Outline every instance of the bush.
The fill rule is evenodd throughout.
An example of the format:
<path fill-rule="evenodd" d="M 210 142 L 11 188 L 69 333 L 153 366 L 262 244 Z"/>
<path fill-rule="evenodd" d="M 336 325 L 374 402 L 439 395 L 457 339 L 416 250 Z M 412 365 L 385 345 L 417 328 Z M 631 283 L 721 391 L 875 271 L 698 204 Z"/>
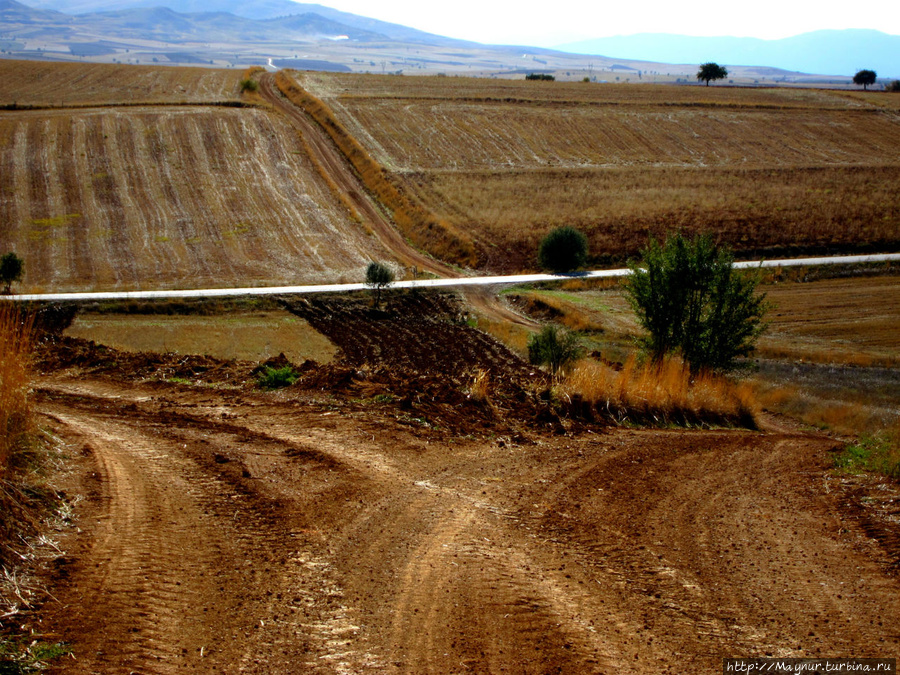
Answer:
<path fill-rule="evenodd" d="M 259 86 L 258 82 L 250 78 L 245 78 L 240 81 L 240 89 L 242 93 L 247 91 L 254 92 L 258 90 Z"/>
<path fill-rule="evenodd" d="M 531 73 L 526 75 L 525 79 L 531 81 L 555 81 L 555 76 L 549 74 L 541 73 Z"/>
<path fill-rule="evenodd" d="M 663 246 L 653 239 L 642 252 L 643 263 L 629 262 L 631 274 L 625 281 L 626 293 L 640 323 L 648 334 L 641 342 L 655 361 L 661 361 L 667 354 L 679 352 L 694 374 L 702 370 L 727 371 L 736 368 L 738 358 L 747 356 L 753 351 L 755 342 L 765 326 L 762 320 L 766 310 L 765 296 L 756 294 L 757 276 L 749 274 L 739 274 L 734 271 L 732 253 L 727 249 L 717 247 L 707 234 L 689 241 L 678 234 L 669 238 Z"/>
<path fill-rule="evenodd" d="M 260 388 L 272 390 L 292 385 L 299 379 L 299 374 L 289 366 L 278 368 L 274 368 L 267 366 L 257 375 L 257 384 Z"/>
<path fill-rule="evenodd" d="M 375 293 L 375 306 L 378 307 L 380 303 L 381 290 L 389 286 L 394 280 L 394 272 L 386 263 L 372 261 L 367 267 L 366 272 L 365 282 Z"/>
<path fill-rule="evenodd" d="M 528 346 L 529 362 L 535 365 L 547 365 L 552 375 L 557 375 L 559 371 L 576 361 L 581 355 L 583 351 L 575 334 L 563 332 L 554 325 L 547 325 L 539 333 L 534 335 L 529 339 Z"/>
<path fill-rule="evenodd" d="M 893 80 L 885 86 L 885 90 L 891 92 L 900 92 L 900 80 Z"/>
<path fill-rule="evenodd" d="M 558 273 L 569 272 L 586 265 L 588 253 L 588 245 L 586 236 L 580 231 L 569 226 L 565 226 L 553 230 L 541 241 L 538 254 L 539 263 L 541 267 Z"/>
<path fill-rule="evenodd" d="M 3 292 L 7 294 L 11 293 L 11 284 L 20 280 L 24 272 L 24 261 L 13 252 L 9 252 L 0 257 L 0 282 L 4 287 Z"/>

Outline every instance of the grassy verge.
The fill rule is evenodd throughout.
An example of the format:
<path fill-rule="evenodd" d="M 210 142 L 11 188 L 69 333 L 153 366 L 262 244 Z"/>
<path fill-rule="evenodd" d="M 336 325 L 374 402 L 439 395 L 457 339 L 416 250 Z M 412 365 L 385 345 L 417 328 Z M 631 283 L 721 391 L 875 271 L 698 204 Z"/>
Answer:
<path fill-rule="evenodd" d="M 887 429 L 878 433 L 861 435 L 857 442 L 847 445 L 844 450 L 834 457 L 834 468 L 854 474 L 865 473 L 876 473 L 895 479 L 900 479 L 900 425 L 892 429 Z"/>

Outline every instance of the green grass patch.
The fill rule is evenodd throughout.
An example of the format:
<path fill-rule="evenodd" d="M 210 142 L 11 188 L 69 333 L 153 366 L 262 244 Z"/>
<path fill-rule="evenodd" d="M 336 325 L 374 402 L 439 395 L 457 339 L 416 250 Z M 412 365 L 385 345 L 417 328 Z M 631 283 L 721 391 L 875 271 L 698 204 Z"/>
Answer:
<path fill-rule="evenodd" d="M 257 376 L 257 384 L 260 388 L 270 390 L 278 389 L 292 385 L 299 379 L 299 374 L 289 366 L 281 368 L 266 367 Z"/>
<path fill-rule="evenodd" d="M 834 459 L 835 468 L 852 474 L 869 473 L 875 473 L 896 479 L 900 479 L 900 429 L 894 429 L 868 434 L 863 434 L 856 443 L 848 444 Z"/>
<path fill-rule="evenodd" d="M 49 643 L 38 641 L 27 642 L 21 639 L 11 639 L 0 637 L 0 675 L 21 675 L 39 672 L 47 668 L 52 660 L 68 655 L 70 651 L 64 643 Z"/>

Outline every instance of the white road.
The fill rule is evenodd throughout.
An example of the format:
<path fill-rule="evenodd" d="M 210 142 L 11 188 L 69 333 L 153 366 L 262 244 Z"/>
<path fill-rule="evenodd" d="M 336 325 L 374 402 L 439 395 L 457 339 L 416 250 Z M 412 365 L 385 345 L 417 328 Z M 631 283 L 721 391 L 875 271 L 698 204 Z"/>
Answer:
<path fill-rule="evenodd" d="M 96 301 L 103 300 L 212 298 L 221 297 L 353 292 L 369 288 L 363 283 L 345 284 L 263 287 L 141 291 L 95 292 L 0 295 L 0 299 L 19 301 Z M 600 270 L 561 275 L 541 274 L 415 280 L 393 282 L 390 287 L 406 289 L 445 288 L 485 285 L 510 285 L 546 281 L 556 281 L 577 278 L 584 279 L 627 276 L 630 271 L 626 268 Z M 789 259 L 735 262 L 735 267 L 741 269 L 756 268 L 829 265 L 900 261 L 900 254 L 878 254 L 872 255 L 800 258 Z"/>

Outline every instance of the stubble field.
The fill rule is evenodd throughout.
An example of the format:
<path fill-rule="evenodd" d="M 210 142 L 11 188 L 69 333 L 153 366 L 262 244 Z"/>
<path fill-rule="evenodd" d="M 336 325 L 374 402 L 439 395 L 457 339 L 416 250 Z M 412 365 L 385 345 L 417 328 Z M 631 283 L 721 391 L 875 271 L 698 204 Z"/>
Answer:
<path fill-rule="evenodd" d="M 552 227 L 565 224 L 581 227 L 588 235 L 597 261 L 618 260 L 635 253 L 650 234 L 661 236 L 672 230 L 716 232 L 722 240 L 748 256 L 767 252 L 830 251 L 896 247 L 900 237 L 900 213 L 893 198 L 900 176 L 897 152 L 900 132 L 895 99 L 825 91 L 512 82 L 454 78 L 362 77 L 327 74 L 301 74 L 298 82 L 330 106 L 337 118 L 391 174 L 396 181 L 434 212 L 477 240 L 481 266 L 504 272 L 533 267 L 537 242 Z"/>
<path fill-rule="evenodd" d="M 0 105 L 16 104 L 20 106 L 57 106 L 104 105 L 148 103 L 207 103 L 239 100 L 241 71 L 224 69 L 133 66 L 109 64 L 75 64 L 32 61 L 0 60 Z"/>
<path fill-rule="evenodd" d="M 0 113 L 0 220 L 6 225 L 0 235 L 0 249 L 14 250 L 27 261 L 24 290 L 126 290 L 144 288 L 209 287 L 337 281 L 344 276 L 359 278 L 368 259 L 387 255 L 351 216 L 315 169 L 293 130 L 280 118 L 256 108 L 141 107 L 12 112 Z"/>

